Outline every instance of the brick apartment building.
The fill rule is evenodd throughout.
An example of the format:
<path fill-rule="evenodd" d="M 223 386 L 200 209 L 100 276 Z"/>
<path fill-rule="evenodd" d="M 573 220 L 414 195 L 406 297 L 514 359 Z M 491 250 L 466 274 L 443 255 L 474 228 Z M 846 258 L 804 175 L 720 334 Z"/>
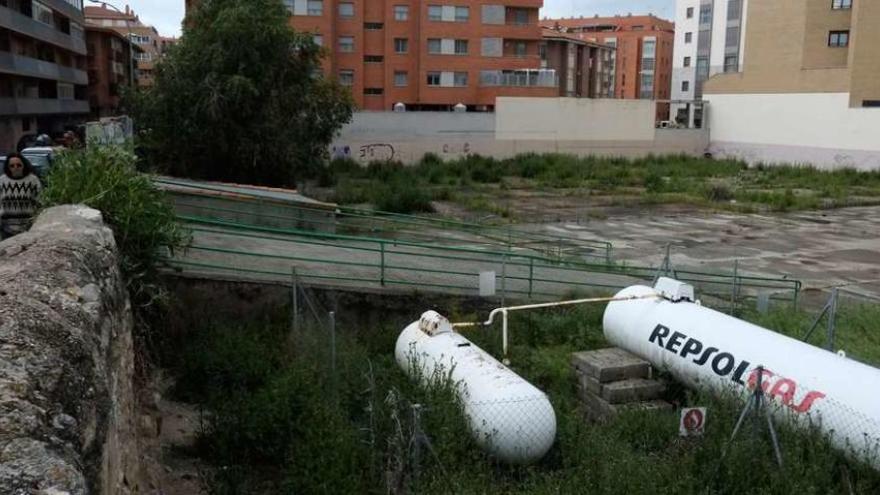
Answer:
<path fill-rule="evenodd" d="M 91 110 L 90 119 L 95 120 L 105 117 L 118 116 L 118 108 L 123 88 L 137 82 L 131 69 L 131 49 L 140 54 L 141 50 L 137 45 L 130 42 L 127 37 L 108 27 L 94 26 L 86 23 L 86 35 L 88 50 L 88 72 L 89 80 L 88 93 L 89 105 Z"/>
<path fill-rule="evenodd" d="M 326 73 L 350 87 L 358 107 L 365 110 L 390 111 L 400 102 L 409 110 L 447 110 L 460 103 L 476 111 L 493 110 L 496 96 L 559 96 L 558 80 L 554 70 L 541 68 L 542 29 L 539 24 L 539 12 L 544 0 L 431 0 L 427 2 L 406 0 L 283 0 L 292 13 L 291 24 L 294 29 L 314 34 L 316 42 L 327 48 Z M 188 0 L 186 8 L 193 9 L 198 2 Z"/>
<path fill-rule="evenodd" d="M 86 44 L 81 0 L 1 0 L 0 5 L 0 154 L 15 148 L 18 141 L 24 134 L 55 133 L 82 121 L 89 112 L 87 99 Z"/>
<path fill-rule="evenodd" d="M 546 19 L 541 22 L 543 26 L 576 34 L 578 38 L 616 47 L 617 51 L 613 61 L 614 92 L 612 97 L 627 99 L 644 99 L 669 100 L 670 94 L 675 25 L 671 22 L 652 15 L 642 16 L 626 16 L 558 19 Z"/>
<path fill-rule="evenodd" d="M 155 27 L 143 24 L 135 12 L 126 5 L 124 12 L 115 11 L 104 4 L 100 6 L 88 6 L 84 9 L 86 21 L 90 24 L 109 28 L 126 37 L 130 36 L 133 41 L 141 50 L 135 50 L 137 74 L 137 82 L 140 87 L 149 87 L 153 85 L 155 64 L 162 56 L 162 39 Z"/>
<path fill-rule="evenodd" d="M 559 80 L 559 97 L 610 98 L 614 91 L 612 71 L 612 61 L 616 51 L 614 47 L 580 39 L 577 35 L 544 28 L 541 50 L 542 67 L 555 70 Z"/>

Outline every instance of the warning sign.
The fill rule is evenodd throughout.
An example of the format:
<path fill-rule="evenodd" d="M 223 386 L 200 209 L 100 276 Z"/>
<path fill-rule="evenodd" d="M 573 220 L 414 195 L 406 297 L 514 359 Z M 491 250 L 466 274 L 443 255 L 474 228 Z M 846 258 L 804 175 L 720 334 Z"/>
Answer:
<path fill-rule="evenodd" d="M 706 408 L 685 408 L 681 410 L 680 429 L 680 436 L 684 437 L 697 436 L 701 436 L 704 431 L 706 416 Z"/>

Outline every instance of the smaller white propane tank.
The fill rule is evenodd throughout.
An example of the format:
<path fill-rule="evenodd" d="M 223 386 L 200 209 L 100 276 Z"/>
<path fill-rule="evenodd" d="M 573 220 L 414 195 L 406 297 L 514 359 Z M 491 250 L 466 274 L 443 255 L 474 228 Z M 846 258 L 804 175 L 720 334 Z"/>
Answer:
<path fill-rule="evenodd" d="M 461 335 L 455 332 L 448 319 L 433 311 L 423 313 L 420 320 L 411 324 L 404 329 L 396 342 L 395 357 L 400 367 L 411 377 L 419 377 L 424 383 L 439 375 L 449 375 L 463 404 L 473 438 L 485 450 L 500 460 L 512 464 L 528 464 L 541 459 L 554 444 L 556 432 L 556 417 L 548 396 Z"/>

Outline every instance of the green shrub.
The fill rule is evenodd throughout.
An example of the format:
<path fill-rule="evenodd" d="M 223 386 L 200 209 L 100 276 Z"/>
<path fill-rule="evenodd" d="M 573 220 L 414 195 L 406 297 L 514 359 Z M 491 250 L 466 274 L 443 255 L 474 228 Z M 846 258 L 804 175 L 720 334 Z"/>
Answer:
<path fill-rule="evenodd" d="M 703 193 L 704 197 L 710 201 L 719 202 L 729 201 L 734 198 L 734 194 L 726 185 L 720 184 L 713 184 L 706 187 Z"/>
<path fill-rule="evenodd" d="M 435 211 L 431 203 L 432 198 L 430 192 L 416 182 L 409 182 L 401 180 L 394 180 L 389 183 L 382 184 L 374 188 L 373 202 L 377 210 L 404 214 Z"/>
<path fill-rule="evenodd" d="M 106 222 L 113 229 L 121 258 L 121 268 L 136 307 L 147 308 L 164 295 L 157 278 L 157 269 L 165 253 L 185 246 L 186 237 L 177 222 L 173 207 L 162 192 L 153 185 L 149 177 L 136 172 L 136 157 L 129 146 L 90 146 L 83 149 L 68 151 L 60 155 L 47 177 L 47 186 L 43 192 L 42 201 L 45 207 L 64 204 L 83 204 L 101 211 Z"/>

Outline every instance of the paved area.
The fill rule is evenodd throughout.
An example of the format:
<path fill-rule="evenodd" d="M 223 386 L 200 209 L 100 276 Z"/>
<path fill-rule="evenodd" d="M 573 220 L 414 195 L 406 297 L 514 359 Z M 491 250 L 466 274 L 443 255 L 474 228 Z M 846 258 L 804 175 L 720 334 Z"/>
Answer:
<path fill-rule="evenodd" d="M 658 264 L 662 261 L 664 245 L 672 243 L 672 263 L 676 266 L 732 270 L 735 259 L 739 261 L 741 270 L 754 274 L 783 275 L 802 280 L 809 295 L 832 286 L 842 286 L 848 294 L 880 302 L 880 206 L 773 215 L 743 215 L 719 213 L 698 213 L 674 212 L 615 215 L 581 224 L 557 224 L 541 227 L 551 233 L 606 238 L 614 243 L 616 260 L 628 260 L 642 264 Z"/>

